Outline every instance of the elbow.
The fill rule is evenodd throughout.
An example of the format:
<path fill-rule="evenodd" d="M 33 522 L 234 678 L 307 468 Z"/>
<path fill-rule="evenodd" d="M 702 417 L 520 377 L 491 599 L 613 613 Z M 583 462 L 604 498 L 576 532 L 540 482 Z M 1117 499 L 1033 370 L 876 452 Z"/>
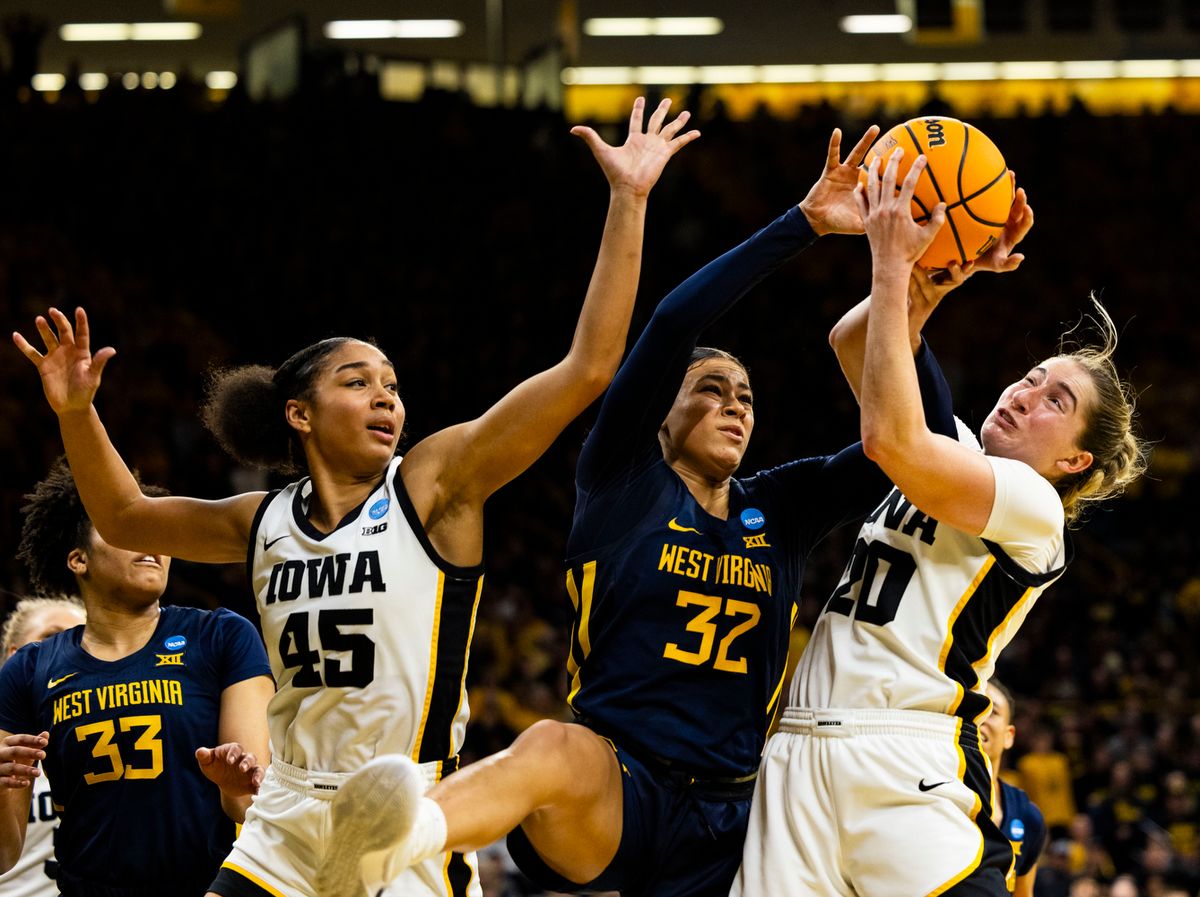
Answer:
<path fill-rule="evenodd" d="M 836 354 L 844 343 L 845 337 L 845 328 L 840 320 L 830 331 L 828 337 L 828 343 L 831 348 Z"/>
<path fill-rule="evenodd" d="M 881 468 L 887 471 L 889 460 L 904 451 L 903 441 L 895 431 L 869 419 L 864 417 L 861 427 L 861 438 L 864 454 Z"/>
<path fill-rule="evenodd" d="M 612 365 L 592 365 L 578 373 L 577 382 L 581 397 L 586 399 L 588 405 L 600 397 L 611 383 L 619 366 L 619 358 Z"/>
<path fill-rule="evenodd" d="M 872 461 L 879 465 L 886 452 L 886 440 L 877 428 L 869 426 L 864 420 L 861 430 L 861 440 L 864 454 Z"/>

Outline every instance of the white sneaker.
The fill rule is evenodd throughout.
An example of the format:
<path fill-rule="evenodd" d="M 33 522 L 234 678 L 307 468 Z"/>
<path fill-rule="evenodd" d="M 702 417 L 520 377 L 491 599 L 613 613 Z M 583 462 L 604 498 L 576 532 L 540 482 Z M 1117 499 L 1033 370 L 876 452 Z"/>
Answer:
<path fill-rule="evenodd" d="M 416 763 L 405 755 L 393 754 L 374 759 L 348 778 L 331 801 L 332 834 L 323 861 L 317 873 L 316 890 L 319 897 L 363 897 L 367 892 L 362 873 L 362 859 L 365 854 L 392 848 L 410 834 L 425 787 L 424 777 Z"/>

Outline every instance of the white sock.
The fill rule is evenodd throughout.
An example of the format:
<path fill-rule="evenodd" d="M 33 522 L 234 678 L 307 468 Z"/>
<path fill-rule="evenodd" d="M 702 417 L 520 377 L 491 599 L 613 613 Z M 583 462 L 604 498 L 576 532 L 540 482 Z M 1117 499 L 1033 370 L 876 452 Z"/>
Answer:
<path fill-rule="evenodd" d="M 447 825 L 445 816 L 440 806 L 428 797 L 423 797 L 419 805 L 411 833 L 402 843 L 399 848 L 404 866 L 411 866 L 444 852 L 446 847 Z"/>

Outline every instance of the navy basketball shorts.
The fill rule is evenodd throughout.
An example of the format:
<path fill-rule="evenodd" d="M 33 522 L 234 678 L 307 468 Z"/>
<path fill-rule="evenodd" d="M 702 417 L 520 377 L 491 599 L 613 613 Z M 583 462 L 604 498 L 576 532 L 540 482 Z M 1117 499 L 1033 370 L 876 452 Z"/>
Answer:
<path fill-rule="evenodd" d="M 522 829 L 517 828 L 507 836 L 508 849 L 520 870 L 538 886 L 561 893 L 620 891 L 623 897 L 726 897 L 741 860 L 753 789 L 753 778 L 747 781 L 698 780 L 650 760 L 640 760 L 621 747 L 613 745 L 623 775 L 623 832 L 614 860 L 593 882 L 573 883 L 550 869 L 537 853 Z"/>
<path fill-rule="evenodd" d="M 778 732 L 769 740 L 760 770 L 743 861 L 730 897 L 770 897 L 799 894 L 850 897 L 1005 897 L 1014 862 L 1012 846 L 991 819 L 991 771 L 974 724 L 946 714 L 897 710 L 811 710 L 787 708 Z"/>

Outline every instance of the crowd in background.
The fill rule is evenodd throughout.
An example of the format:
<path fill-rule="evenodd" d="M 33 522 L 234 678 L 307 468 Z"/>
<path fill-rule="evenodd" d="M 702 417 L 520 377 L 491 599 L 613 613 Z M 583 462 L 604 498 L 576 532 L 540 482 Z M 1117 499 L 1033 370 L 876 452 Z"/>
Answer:
<path fill-rule="evenodd" d="M 271 476 L 235 467 L 203 429 L 196 414 L 211 368 L 246 362 L 279 363 L 296 348 L 333 334 L 374 337 L 396 364 L 412 440 L 481 411 L 511 386 L 566 352 L 597 248 L 607 199 L 605 182 L 590 155 L 556 112 L 477 109 L 453 94 L 430 94 L 419 104 L 385 103 L 353 81 L 282 105 L 208 104 L 198 91 L 108 91 L 95 103 L 70 94 L 53 104 L 5 93 L 0 105 L 0 308 L 5 328 L 31 334 L 33 317 L 51 306 L 88 308 L 96 345 L 116 346 L 99 402 L 113 439 L 147 482 L 213 498 L 273 484 Z M 1002 388 L 1056 348 L 1054 336 L 1078 319 L 1095 290 L 1124 329 L 1117 361 L 1139 389 L 1142 428 L 1155 445 L 1150 475 L 1137 491 L 1091 517 L 1076 535 L 1077 561 L 1040 603 L 1000 663 L 999 673 L 1016 694 L 1017 743 L 1005 764 L 1045 811 L 1050 832 L 1037 881 L 1038 897 L 1161 897 L 1200 890 L 1200 667 L 1193 658 L 1200 631 L 1197 452 L 1200 433 L 1200 334 L 1187 266 L 1200 203 L 1190 151 L 1200 137 L 1200 119 L 1173 114 L 1097 118 L 1078 107 L 1062 117 L 972 118 L 1000 146 L 1037 212 L 1026 263 L 1016 275 L 976 278 L 946 302 L 926 331 L 954 386 L 957 414 L 977 428 Z M 541 461 L 489 503 L 485 544 L 486 579 L 469 671 L 472 718 L 464 761 L 496 751 L 538 718 L 565 718 L 567 621 L 562 559 L 572 510 L 574 461 L 589 424 L 585 414 Z M 832 126 L 856 136 L 872 121 L 886 127 L 920 110 L 882 109 L 850 117 L 831 107 L 812 107 L 785 121 L 767 114 L 731 121 L 711 96 L 689 98 L 702 139 L 673 160 L 651 197 L 635 335 L 657 302 L 678 281 L 797 202 L 819 172 Z M 857 432 L 856 406 L 825 343 L 829 328 L 870 286 L 870 258 L 864 238 L 826 238 L 752 292 L 737 316 L 714 326 L 704 340 L 743 356 L 754 380 L 758 426 L 743 471 L 842 445 Z M 32 367 L 11 347 L 0 351 L 0 598 L 7 609 L 28 587 L 15 559 L 22 499 L 62 450 Z M 242 568 L 174 566 L 168 601 L 255 613 Z M 795 641 L 799 646 L 842 570 L 851 532 L 827 539 L 809 567 Z M 498 850 L 482 856 L 489 897 L 526 893 Z M 624 123 L 597 123 L 615 140 Z"/>

